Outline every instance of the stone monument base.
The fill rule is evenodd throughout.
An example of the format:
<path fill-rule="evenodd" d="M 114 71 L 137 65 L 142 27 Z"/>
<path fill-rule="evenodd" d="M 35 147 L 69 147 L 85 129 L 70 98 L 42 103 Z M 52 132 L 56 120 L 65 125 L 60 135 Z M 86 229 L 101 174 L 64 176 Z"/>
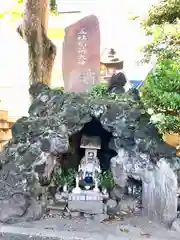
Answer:
<path fill-rule="evenodd" d="M 103 201 L 103 195 L 102 193 L 91 190 L 85 191 L 81 190 L 81 192 L 79 193 L 70 193 L 68 199 L 70 201 L 78 200 L 79 201 Z"/>
<path fill-rule="evenodd" d="M 83 213 L 90 214 L 94 215 L 101 214 L 104 212 L 104 205 L 102 201 L 91 201 L 93 200 L 88 201 L 84 200 L 85 201 L 73 200 L 75 201 L 70 201 L 68 202 L 68 206 L 69 210 L 73 212 L 74 211 Z"/>

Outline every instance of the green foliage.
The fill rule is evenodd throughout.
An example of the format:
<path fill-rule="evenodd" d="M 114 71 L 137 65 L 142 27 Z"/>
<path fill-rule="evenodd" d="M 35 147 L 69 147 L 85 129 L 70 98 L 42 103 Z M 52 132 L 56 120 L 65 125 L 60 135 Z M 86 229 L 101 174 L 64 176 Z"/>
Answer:
<path fill-rule="evenodd" d="M 98 176 L 99 186 L 103 187 L 101 188 L 111 189 L 113 188 L 115 184 L 114 181 L 113 176 L 111 171 L 109 170 L 110 171 L 105 171 L 99 174 Z"/>
<path fill-rule="evenodd" d="M 168 23 L 161 26 L 155 26 L 152 28 L 148 28 L 147 26 L 146 31 L 147 35 L 151 35 L 152 39 L 151 43 L 144 46 L 142 50 L 144 54 L 145 58 L 145 60 L 149 60 L 152 55 L 156 55 L 158 59 L 164 59 L 168 58 L 179 59 L 180 57 L 180 23 L 178 20 L 177 24 L 168 24 Z"/>
<path fill-rule="evenodd" d="M 58 11 L 57 6 L 56 0 L 49 0 L 49 4 L 51 13 L 53 15 L 59 15 Z"/>
<path fill-rule="evenodd" d="M 0 19 L 3 18 L 6 14 L 7 13 L 1 12 L 0 13 Z"/>
<path fill-rule="evenodd" d="M 127 19 L 131 21 L 132 20 L 140 19 L 138 18 L 141 16 L 139 16 L 135 15 L 131 16 Z"/>
<path fill-rule="evenodd" d="M 129 233 L 130 231 L 126 228 L 120 228 L 120 231 L 124 233 Z"/>
<path fill-rule="evenodd" d="M 75 169 L 70 169 L 64 170 L 60 169 L 56 171 L 53 177 L 53 183 L 56 187 L 63 186 L 66 184 L 68 186 L 73 186 L 77 173 Z"/>
<path fill-rule="evenodd" d="M 152 6 L 149 10 L 147 18 L 144 19 L 140 22 L 146 34 L 152 37 L 151 43 L 145 46 L 142 50 L 145 55 L 145 59 L 147 62 L 154 53 L 158 59 L 164 59 L 168 58 L 179 59 L 180 57 L 180 20 L 179 22 L 180 14 L 180 0 L 162 0 L 157 4 Z"/>
<path fill-rule="evenodd" d="M 22 6 L 23 0 L 16 0 L 13 6 L 11 7 L 13 8 L 7 9 L 3 12 L 0 12 L 0 19 L 6 16 L 9 17 L 10 21 L 10 22 L 14 22 L 20 18 L 21 18 L 23 14 L 23 10 Z"/>
<path fill-rule="evenodd" d="M 129 106 L 129 108 L 138 108 L 138 109 L 142 108 L 142 104 L 131 94 L 131 91 L 128 91 L 124 93 L 119 93 L 111 92 L 108 90 L 108 86 L 107 83 L 102 83 L 95 85 L 88 91 L 88 93 L 90 102 L 91 101 L 95 103 L 103 103 L 108 105 L 111 106 L 111 104 L 124 105 Z"/>
<path fill-rule="evenodd" d="M 156 119 L 155 124 L 157 125 L 161 132 L 172 131 L 176 131 L 174 132 L 180 131 L 180 70 L 179 65 L 180 67 L 180 61 L 174 61 L 169 59 L 165 59 L 158 62 L 155 73 L 150 73 L 144 83 L 141 89 L 142 100 L 147 108 L 153 110 L 153 114 L 156 116 L 155 119 Z M 159 116 L 159 121 L 156 117 Z"/>
<path fill-rule="evenodd" d="M 176 132 L 180 132 L 180 61 L 180 0 L 160 0 L 159 3 L 151 7 L 149 10 L 147 18 L 142 20 L 141 24 L 145 31 L 147 35 L 151 36 L 152 40 L 150 44 L 146 45 L 142 50 L 144 52 L 145 60 L 149 60 L 152 55 L 155 55 L 157 57 L 158 61 L 155 74 L 150 73 L 141 89 L 142 97 L 146 107 L 153 110 L 152 120 L 157 126 L 162 133 L 171 131 Z"/>
<path fill-rule="evenodd" d="M 52 185 L 58 187 L 66 185 L 71 187 L 74 186 L 76 177 L 77 175 L 77 171 L 74 169 L 67 169 L 61 170 L 63 169 L 58 169 L 54 174 L 52 182 Z M 99 186 L 100 186 L 107 189 L 111 189 L 113 188 L 115 183 L 114 182 L 113 176 L 110 170 L 109 171 L 105 171 L 99 174 L 98 176 Z"/>
<path fill-rule="evenodd" d="M 108 100 L 112 100 L 116 101 L 116 100 L 120 99 L 120 95 L 115 93 L 113 93 L 109 91 L 108 92 L 108 87 L 107 83 L 102 83 L 94 85 L 93 86 L 88 92 L 88 96 L 89 94 L 90 98 L 95 99 L 102 99 L 106 98 Z"/>
<path fill-rule="evenodd" d="M 157 127 L 161 133 L 173 132 L 178 133 L 180 130 L 180 120 L 179 116 L 170 115 L 166 114 L 162 114 L 159 118 L 159 120 L 155 122 L 152 121 Z M 154 116 L 156 116 L 155 114 Z"/>
<path fill-rule="evenodd" d="M 94 98 L 98 97 L 107 96 L 109 95 L 108 88 L 106 83 L 99 83 L 101 84 L 93 85 L 92 87 L 88 92 L 88 94 L 92 97 L 96 97 Z"/>
<path fill-rule="evenodd" d="M 148 16 L 147 18 L 143 20 L 144 24 L 145 25 L 150 26 L 155 25 L 159 25 L 163 24 L 167 22 L 169 23 L 173 23 L 176 22 L 177 19 L 180 18 L 180 0 L 160 0 L 160 2 L 156 5 L 154 5 L 149 9 Z"/>
<path fill-rule="evenodd" d="M 62 86 L 61 87 L 57 87 L 51 89 L 56 90 L 64 91 L 64 87 Z"/>
<path fill-rule="evenodd" d="M 6 16 L 8 16 L 10 18 L 10 22 L 14 22 L 21 18 L 23 15 L 23 0 L 15 0 L 15 2 L 11 9 L 7 9 L 3 12 L 0 12 L 0 19 Z M 56 0 L 49 0 L 50 8 L 52 16 L 53 15 L 58 15 L 57 8 Z"/>

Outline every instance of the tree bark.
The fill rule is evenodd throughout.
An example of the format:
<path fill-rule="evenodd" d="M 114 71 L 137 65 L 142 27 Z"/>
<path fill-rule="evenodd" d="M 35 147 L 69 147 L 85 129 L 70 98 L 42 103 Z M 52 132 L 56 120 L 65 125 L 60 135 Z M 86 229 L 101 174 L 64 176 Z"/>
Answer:
<path fill-rule="evenodd" d="M 17 30 L 21 37 L 26 41 L 28 45 L 29 65 L 29 81 L 30 85 L 34 83 L 41 82 L 49 86 L 50 86 L 51 82 L 51 75 L 55 57 L 56 55 L 56 46 L 52 42 L 47 36 L 48 20 L 48 0 L 25 0 L 24 7 L 24 11 L 23 20 Z"/>

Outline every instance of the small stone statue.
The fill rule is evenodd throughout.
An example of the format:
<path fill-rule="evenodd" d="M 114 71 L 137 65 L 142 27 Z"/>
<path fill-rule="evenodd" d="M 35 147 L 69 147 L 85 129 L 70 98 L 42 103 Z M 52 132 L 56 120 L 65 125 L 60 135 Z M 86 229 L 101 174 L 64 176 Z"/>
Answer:
<path fill-rule="evenodd" d="M 97 177 L 97 173 L 101 172 L 100 171 L 100 166 L 99 161 L 95 156 L 93 152 L 88 152 L 88 157 L 85 156 L 82 160 L 81 162 L 80 169 L 82 173 L 82 179 L 84 183 L 84 187 L 87 189 L 89 189 L 94 186 L 97 190 L 98 182 Z"/>
<path fill-rule="evenodd" d="M 79 194 L 80 190 L 79 192 L 80 186 L 79 188 L 80 182 L 81 182 L 83 186 L 86 190 L 88 190 L 92 189 L 97 192 L 99 191 L 98 185 L 98 181 L 97 176 L 99 172 L 100 174 L 101 169 L 100 168 L 100 163 L 98 158 L 97 157 L 97 149 L 101 148 L 100 147 L 99 143 L 97 138 L 84 136 L 82 139 L 83 144 L 82 142 L 81 147 L 84 148 L 85 148 L 85 155 L 82 159 L 80 163 L 78 171 L 78 175 L 76 178 L 76 186 L 74 190 L 73 188 L 73 193 L 78 192 Z"/>

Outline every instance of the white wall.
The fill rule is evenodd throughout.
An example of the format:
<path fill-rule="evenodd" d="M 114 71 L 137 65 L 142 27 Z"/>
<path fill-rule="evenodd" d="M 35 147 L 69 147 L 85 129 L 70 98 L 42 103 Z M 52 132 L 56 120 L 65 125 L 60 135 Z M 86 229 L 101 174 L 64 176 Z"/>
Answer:
<path fill-rule="evenodd" d="M 20 38 L 16 32 L 16 29 L 7 24 L 6 19 L 1 20 L 0 33 L 0 90 L 1 108 L 8 110 L 11 117 L 26 115 L 28 110 L 29 105 L 29 101 L 28 88 L 29 88 L 28 81 L 28 65 L 27 50 L 27 46 L 25 42 Z"/>

